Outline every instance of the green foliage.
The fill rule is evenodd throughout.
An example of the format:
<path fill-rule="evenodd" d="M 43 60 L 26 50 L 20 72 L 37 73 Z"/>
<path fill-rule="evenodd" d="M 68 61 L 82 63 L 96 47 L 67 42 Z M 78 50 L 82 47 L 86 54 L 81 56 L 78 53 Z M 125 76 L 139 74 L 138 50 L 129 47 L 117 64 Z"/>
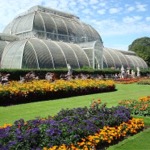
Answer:
<path fill-rule="evenodd" d="M 137 55 L 145 60 L 149 67 L 150 65 L 150 38 L 148 37 L 141 37 L 143 38 L 139 38 L 133 41 L 131 45 L 129 45 L 129 51 L 134 51 Z"/>
<path fill-rule="evenodd" d="M 141 69 L 141 73 L 140 71 L 141 75 L 142 76 L 146 76 L 150 75 L 150 68 L 146 68 L 148 69 Z"/>
<path fill-rule="evenodd" d="M 9 79 L 12 80 L 20 80 L 20 76 L 24 76 L 31 71 L 32 71 L 38 76 L 39 76 L 40 79 L 44 79 L 45 78 L 45 74 L 48 72 L 52 72 L 56 74 L 56 78 L 59 78 L 61 74 L 65 74 L 69 71 L 65 68 L 61 68 L 59 69 L 0 69 L 0 73 L 4 73 L 5 74 L 9 73 L 10 75 Z M 73 69 L 73 75 L 80 74 L 80 73 L 94 75 L 94 74 L 107 75 L 118 73 L 120 72 L 120 70 L 108 69 L 103 69 L 99 70 L 101 69 L 96 70 L 89 68 L 85 68 L 87 67 L 80 69 Z"/>

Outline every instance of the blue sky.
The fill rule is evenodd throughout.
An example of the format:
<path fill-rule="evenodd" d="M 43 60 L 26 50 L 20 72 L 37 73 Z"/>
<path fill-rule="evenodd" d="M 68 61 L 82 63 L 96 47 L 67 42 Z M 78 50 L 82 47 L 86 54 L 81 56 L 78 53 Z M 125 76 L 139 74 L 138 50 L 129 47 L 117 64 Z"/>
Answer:
<path fill-rule="evenodd" d="M 25 12 L 31 7 L 35 5 L 40 5 L 63 11 L 74 14 L 80 18 L 80 20 L 94 27 L 98 31 L 102 38 L 105 47 L 113 48 L 118 49 L 124 50 L 128 50 L 128 46 L 136 39 L 141 37 L 150 36 L 150 0 L 31 0 L 22 0 L 24 1 L 16 0 L 0 0 L 0 32 L 3 32 L 4 27 L 15 17 L 19 14 Z"/>

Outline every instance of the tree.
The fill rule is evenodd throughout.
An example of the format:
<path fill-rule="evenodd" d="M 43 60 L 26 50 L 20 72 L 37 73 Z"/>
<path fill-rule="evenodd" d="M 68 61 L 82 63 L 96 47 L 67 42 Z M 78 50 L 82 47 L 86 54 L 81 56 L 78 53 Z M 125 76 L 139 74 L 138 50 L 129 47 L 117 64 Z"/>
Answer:
<path fill-rule="evenodd" d="M 128 49 L 129 51 L 133 51 L 135 52 L 137 56 L 141 57 L 148 65 L 150 68 L 150 37 L 141 37 L 143 38 L 139 38 L 133 41 L 131 45 L 130 44 Z"/>

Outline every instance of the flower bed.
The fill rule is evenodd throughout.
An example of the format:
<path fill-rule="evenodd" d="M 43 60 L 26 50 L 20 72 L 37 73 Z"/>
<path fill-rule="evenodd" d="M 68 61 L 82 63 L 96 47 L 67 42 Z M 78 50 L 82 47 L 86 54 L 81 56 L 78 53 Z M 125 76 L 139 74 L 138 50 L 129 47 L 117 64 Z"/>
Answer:
<path fill-rule="evenodd" d="M 31 82 L 21 83 L 15 81 L 11 82 L 7 85 L 0 85 L 0 105 L 7 105 L 25 103 L 35 101 L 50 99 L 60 98 L 65 97 L 80 95 L 95 93 L 101 92 L 105 92 L 114 91 L 115 89 L 115 85 L 114 81 L 110 80 L 103 80 L 89 79 L 83 80 L 79 79 L 81 80 L 71 80 L 67 81 L 63 80 L 57 80 L 54 82 L 49 82 L 45 80 L 36 80 Z"/>
<path fill-rule="evenodd" d="M 138 81 L 138 84 L 149 85 L 150 85 L 150 79 L 145 79 Z"/>
<path fill-rule="evenodd" d="M 138 78 L 125 78 L 123 79 L 119 79 L 115 80 L 116 83 L 121 84 L 130 84 L 138 82 L 140 79 Z"/>
<path fill-rule="evenodd" d="M 108 146 L 108 144 L 112 144 L 128 135 L 132 135 L 143 129 L 144 125 L 143 120 L 139 119 L 135 119 L 131 117 L 128 109 L 122 106 L 113 107 L 108 109 L 105 104 L 100 104 L 100 100 L 93 102 L 89 108 L 86 107 L 82 108 L 66 109 L 62 109 L 57 115 L 53 117 L 49 117 L 48 119 L 40 119 L 30 120 L 26 122 L 22 119 L 17 121 L 12 125 L 5 125 L 5 128 L 3 127 L 0 128 L 0 149 L 17 149 L 21 150 L 28 149 L 38 149 L 38 150 L 42 149 L 46 150 L 63 149 L 95 149 L 93 148 L 99 149 L 102 147 Z"/>
<path fill-rule="evenodd" d="M 139 100 L 123 100 L 119 102 L 119 105 L 124 106 L 125 106 L 125 107 L 130 109 L 131 114 L 135 115 L 146 116 L 150 116 L 150 96 L 147 96 L 139 98 Z"/>
<path fill-rule="evenodd" d="M 134 118 L 125 123 L 126 122 L 124 122 L 118 126 L 114 127 L 105 126 L 96 133 L 94 135 L 90 135 L 85 138 L 82 138 L 80 142 L 76 142 L 78 143 L 76 145 L 72 144 L 68 146 L 68 145 L 63 144 L 60 146 L 54 146 L 50 148 L 44 147 L 43 150 L 70 150 L 82 150 L 80 149 L 87 150 L 91 150 L 102 149 L 105 147 L 109 147 L 107 146 L 112 145 L 116 143 L 120 140 L 121 140 L 125 137 L 129 135 L 133 135 L 142 130 L 144 126 L 143 120 L 141 119 L 136 119 Z"/>

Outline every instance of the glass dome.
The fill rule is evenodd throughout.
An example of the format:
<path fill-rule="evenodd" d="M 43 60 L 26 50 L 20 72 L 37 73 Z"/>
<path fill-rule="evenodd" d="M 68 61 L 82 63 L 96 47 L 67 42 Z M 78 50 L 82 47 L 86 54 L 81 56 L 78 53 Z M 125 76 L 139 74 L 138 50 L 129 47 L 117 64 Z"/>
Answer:
<path fill-rule="evenodd" d="M 78 43 L 84 42 L 97 41 L 98 40 L 102 42 L 102 40 L 98 32 L 92 27 L 80 21 L 79 18 L 73 15 L 48 8 L 40 6 L 35 6 L 31 8 L 27 11 L 27 12 L 17 17 L 5 28 L 3 32 L 8 34 L 15 35 L 16 35 L 23 39 L 27 38 L 34 37 L 45 39 L 49 39 L 59 41 L 69 42 Z"/>

